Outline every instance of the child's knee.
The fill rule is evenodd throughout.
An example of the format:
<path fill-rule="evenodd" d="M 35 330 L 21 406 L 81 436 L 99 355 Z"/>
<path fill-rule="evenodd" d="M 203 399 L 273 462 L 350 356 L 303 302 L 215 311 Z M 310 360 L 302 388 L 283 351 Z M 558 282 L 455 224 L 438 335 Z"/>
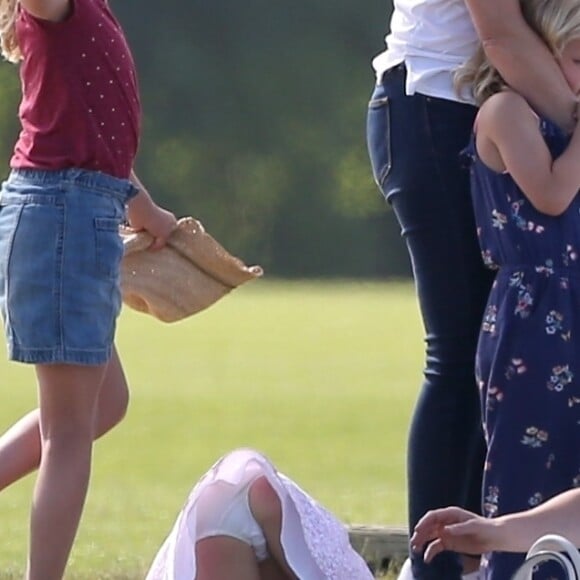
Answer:
<path fill-rule="evenodd" d="M 279 520 L 281 517 L 281 503 L 278 495 L 265 476 L 261 476 L 254 481 L 251 486 L 249 492 L 249 501 L 251 510 L 257 522 L 261 525 L 266 524 L 270 522 Z"/>
<path fill-rule="evenodd" d="M 97 428 L 97 436 L 101 436 L 114 427 L 123 420 L 127 413 L 130 398 L 128 388 L 125 382 L 116 384 L 114 387 L 107 386 L 105 391 L 103 392 L 99 401 Z"/>
<path fill-rule="evenodd" d="M 121 422 L 125 418 L 128 409 L 130 396 L 129 395 L 129 391 L 126 384 L 124 388 L 120 389 L 115 398 L 114 404 L 112 405 L 111 414 L 111 422 L 113 426 Z"/>

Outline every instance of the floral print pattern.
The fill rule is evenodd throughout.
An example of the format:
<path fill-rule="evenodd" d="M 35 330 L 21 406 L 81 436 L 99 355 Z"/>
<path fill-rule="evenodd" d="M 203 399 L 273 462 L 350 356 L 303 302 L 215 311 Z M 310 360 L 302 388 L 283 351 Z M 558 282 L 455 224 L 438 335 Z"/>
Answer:
<path fill-rule="evenodd" d="M 555 218 L 538 212 L 508 174 L 493 172 L 477 157 L 473 139 L 466 152 L 471 158 L 472 196 L 482 256 L 486 265 L 497 272 L 483 317 L 476 360 L 476 375 L 483 411 L 483 428 L 488 446 L 484 475 L 483 512 L 488 518 L 533 507 L 566 489 L 580 486 L 580 382 L 578 378 L 580 359 L 580 340 L 575 340 L 580 327 L 580 197 L 576 197 L 564 214 Z M 482 572 L 486 580 L 505 580 L 511 577 L 525 555 L 494 553 L 486 555 Z M 541 127 L 545 139 L 554 157 L 560 154 L 568 140 L 552 123 L 542 120 Z M 559 579 L 558 571 L 542 567 L 533 578 L 541 580 Z"/>

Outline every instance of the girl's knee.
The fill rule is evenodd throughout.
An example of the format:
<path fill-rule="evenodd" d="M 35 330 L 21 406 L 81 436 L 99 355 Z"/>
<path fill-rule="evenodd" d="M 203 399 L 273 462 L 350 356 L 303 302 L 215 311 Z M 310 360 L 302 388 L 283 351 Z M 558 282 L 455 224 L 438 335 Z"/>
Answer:
<path fill-rule="evenodd" d="M 257 522 L 261 525 L 280 520 L 282 511 L 280 499 L 278 495 L 265 476 L 261 476 L 252 483 L 249 490 L 249 498 L 250 508 Z"/>
<path fill-rule="evenodd" d="M 128 409 L 130 396 L 129 395 L 129 391 L 125 383 L 123 387 L 118 389 L 114 397 L 110 402 L 108 413 L 108 417 L 109 429 L 120 423 L 125 418 Z"/>
<path fill-rule="evenodd" d="M 104 383 L 99 396 L 98 407 L 98 413 L 96 431 L 96 436 L 98 437 L 104 434 L 122 421 L 126 415 L 128 408 L 130 396 L 128 386 L 123 375 L 110 378 Z"/>

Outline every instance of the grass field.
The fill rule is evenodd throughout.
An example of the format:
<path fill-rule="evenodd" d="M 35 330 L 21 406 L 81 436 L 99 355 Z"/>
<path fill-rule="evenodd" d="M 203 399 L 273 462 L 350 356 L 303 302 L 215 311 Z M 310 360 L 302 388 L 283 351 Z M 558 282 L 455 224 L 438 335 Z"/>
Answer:
<path fill-rule="evenodd" d="M 207 311 L 179 324 L 165 325 L 146 316 L 125 310 L 119 322 L 118 345 L 133 390 L 130 412 L 123 424 L 96 445 L 91 491 L 67 579 L 142 579 L 149 563 L 173 521 L 192 484 L 222 453 L 239 446 L 253 446 L 267 453 L 276 464 L 347 523 L 401 524 L 405 519 L 404 461 L 407 426 L 421 372 L 421 331 L 412 288 L 410 284 L 337 282 L 329 283 L 272 282 L 260 281 L 241 288 Z M 0 579 L 22 573 L 25 554 L 32 476 L 0 494 Z M 4 428 L 35 403 L 32 369 L 3 361 L 0 368 L 1 383 L 0 428 Z"/>

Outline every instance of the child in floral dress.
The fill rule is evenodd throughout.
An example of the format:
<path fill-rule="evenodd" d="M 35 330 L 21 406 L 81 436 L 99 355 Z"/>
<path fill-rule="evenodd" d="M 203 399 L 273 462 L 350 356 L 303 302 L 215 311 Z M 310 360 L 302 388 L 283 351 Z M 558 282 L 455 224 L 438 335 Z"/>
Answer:
<path fill-rule="evenodd" d="M 488 447 L 484 476 L 483 507 L 486 516 L 491 517 L 531 508 L 565 490 L 580 485 L 580 196 L 580 126 L 570 136 L 563 133 L 555 124 L 538 116 L 524 98 L 512 91 L 480 52 L 458 75 L 459 88 L 469 84 L 481 105 L 468 155 L 471 159 L 472 195 L 484 262 L 497 272 L 482 323 L 476 362 L 476 374 L 481 394 L 484 429 Z M 575 94 L 580 94 L 580 6 L 576 0 L 522 0 L 522 9 L 527 20 L 549 46 Z M 487 580 L 508 580 L 521 562 L 524 555 L 498 552 L 483 557 L 483 569 Z M 534 578 L 555 578 L 542 572 Z"/>

